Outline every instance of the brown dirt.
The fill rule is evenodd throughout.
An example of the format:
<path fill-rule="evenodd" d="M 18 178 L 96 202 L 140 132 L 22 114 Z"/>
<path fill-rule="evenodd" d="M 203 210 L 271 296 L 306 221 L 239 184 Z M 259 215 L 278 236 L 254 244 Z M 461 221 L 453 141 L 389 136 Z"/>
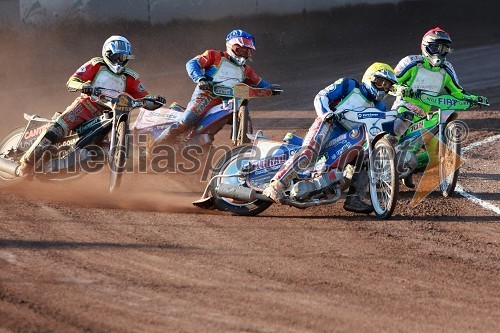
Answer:
<path fill-rule="evenodd" d="M 107 194 L 107 174 L 103 172 L 72 182 L 53 184 L 20 182 L 0 187 L 0 332 L 330 332 L 334 331 L 435 332 L 499 332 L 500 307 L 500 216 L 460 196 L 445 199 L 434 193 L 414 209 L 407 208 L 413 193 L 403 187 L 394 217 L 388 221 L 347 213 L 338 204 L 304 210 L 274 206 L 257 217 L 247 218 L 194 208 L 190 203 L 199 197 L 205 184 L 199 181 L 200 174 L 124 175 L 123 191 L 113 197 Z M 187 102 L 194 85 L 185 77 L 184 62 L 207 47 L 223 47 L 223 36 L 236 25 L 256 33 L 258 46 L 253 67 L 266 78 L 284 85 L 284 95 L 254 104 L 254 121 L 275 139 L 291 129 L 303 135 L 313 118 L 312 100 L 317 91 L 341 76 L 359 77 L 369 63 L 382 59 L 394 65 L 405 54 L 418 52 L 419 37 L 436 24 L 451 31 L 457 53 L 449 58 L 463 67 L 474 66 L 474 57 L 466 62 L 458 51 L 499 44 L 500 38 L 495 3 L 478 0 L 468 8 L 465 1 L 445 2 L 424 16 L 421 2 L 414 1 L 396 6 L 354 7 L 314 15 L 223 20 L 216 24 L 185 22 L 149 27 L 137 24 L 91 27 L 80 24 L 45 29 L 0 30 L 0 44 L 5 46 L 0 56 L 5 68 L 0 95 L 2 101 L 0 133 L 20 124 L 22 111 L 49 115 L 69 104 L 74 96 L 63 90 L 68 76 L 83 62 L 99 53 L 102 41 L 113 32 L 128 36 L 138 51 L 134 66 L 152 92 L 164 92 L 168 99 Z M 500 207 L 498 141 L 468 152 L 459 181 L 469 193 Z M 471 129 L 464 145 L 499 134 L 499 83 L 493 83 L 476 91 L 490 97 L 492 108 L 459 115 Z M 494 69 L 499 60 L 494 54 L 482 61 Z M 219 133 L 217 144 L 227 143 L 228 129 Z M 464 87 L 478 75 L 461 77 Z M 389 30 L 388 20 L 396 26 Z M 387 20 L 378 20 L 385 13 Z"/>

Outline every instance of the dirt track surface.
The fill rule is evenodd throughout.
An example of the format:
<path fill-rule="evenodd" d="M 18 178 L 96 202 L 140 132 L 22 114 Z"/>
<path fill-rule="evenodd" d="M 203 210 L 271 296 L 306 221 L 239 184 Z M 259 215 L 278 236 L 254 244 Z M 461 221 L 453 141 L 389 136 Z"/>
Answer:
<path fill-rule="evenodd" d="M 384 221 L 343 211 L 341 204 L 303 210 L 275 205 L 257 217 L 238 217 L 193 207 L 190 202 L 199 198 L 205 185 L 198 174 L 124 175 L 123 191 L 114 197 L 107 194 L 108 175 L 103 172 L 70 183 L 50 184 L 22 182 L 0 186 L 0 332 L 374 332 L 500 332 L 500 215 L 461 196 L 445 199 L 434 193 L 414 209 L 407 208 L 414 192 L 404 189 L 392 220 Z M 226 30 L 238 25 L 258 35 L 258 48 L 253 67 L 266 78 L 284 85 L 285 94 L 254 105 L 254 123 L 275 139 L 292 129 L 302 135 L 313 120 L 312 100 L 317 91 L 342 76 L 359 77 L 371 62 L 381 59 L 394 65 L 403 56 L 417 51 L 422 33 L 438 24 L 451 32 L 457 51 L 450 56 L 464 87 L 491 98 L 491 108 L 460 114 L 470 130 L 463 147 L 500 133 L 500 72 L 498 65 L 500 29 L 493 21 L 495 9 L 479 0 L 472 9 L 454 1 L 455 13 L 440 9 L 422 19 L 415 7 L 390 6 L 347 9 L 333 14 L 279 19 L 267 18 L 237 22 L 222 21 L 208 41 L 207 25 L 177 23 L 170 26 L 121 28 L 132 41 L 139 40 L 137 68 L 151 92 L 167 91 L 168 100 L 187 101 L 194 85 L 184 78 L 183 62 L 206 47 L 220 44 Z M 82 63 L 94 55 L 111 30 L 108 26 L 104 35 L 96 30 L 85 30 L 92 48 L 75 57 L 80 40 L 61 38 L 76 33 L 58 29 L 1 33 L 2 45 L 10 41 L 11 48 L 0 56 L 4 63 L 17 64 L 8 68 L 2 80 L 2 133 L 21 123 L 22 111 L 50 115 L 54 108 L 61 110 L 75 97 L 62 90 L 68 76 Z M 495 141 L 467 151 L 459 182 L 467 193 L 500 207 L 499 144 Z M 409 24 L 394 32 L 397 42 L 386 36 L 366 33 L 368 13 L 400 14 L 398 20 Z M 183 46 L 168 54 L 167 46 L 157 42 L 174 36 L 173 27 L 187 41 L 203 35 L 194 52 Z M 33 52 L 26 52 L 22 61 L 14 56 L 43 33 L 44 39 Z M 227 143 L 228 129 L 219 133 L 217 144 Z M 309 36 L 307 31 L 330 33 L 327 38 Z M 143 50 L 160 45 L 153 58 Z M 167 64 L 156 58 L 165 53 Z M 14 103 L 10 96 L 25 98 Z M 271 41 L 279 44 L 271 53 Z M 349 37 L 334 31 L 351 32 Z M 284 28 L 271 30 L 270 25 Z"/>

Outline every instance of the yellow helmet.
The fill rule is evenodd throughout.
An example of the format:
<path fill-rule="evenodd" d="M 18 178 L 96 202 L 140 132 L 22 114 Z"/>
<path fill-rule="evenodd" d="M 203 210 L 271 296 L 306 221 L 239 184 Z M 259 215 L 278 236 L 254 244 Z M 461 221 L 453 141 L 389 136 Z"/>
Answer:
<path fill-rule="evenodd" d="M 376 101 L 380 101 L 384 99 L 389 91 L 392 90 L 392 86 L 397 83 L 397 78 L 391 66 L 385 63 L 375 62 L 366 70 L 362 78 L 362 82 L 368 91 Z"/>

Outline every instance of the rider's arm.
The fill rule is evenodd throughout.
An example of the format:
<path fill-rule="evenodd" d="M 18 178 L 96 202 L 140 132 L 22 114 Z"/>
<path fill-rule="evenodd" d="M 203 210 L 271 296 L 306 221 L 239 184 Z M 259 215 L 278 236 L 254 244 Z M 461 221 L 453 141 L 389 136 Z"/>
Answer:
<path fill-rule="evenodd" d="M 162 105 L 156 102 L 160 96 L 156 97 L 156 98 L 149 93 L 141 82 L 138 74 L 135 72 L 127 68 L 125 72 L 126 76 L 126 87 L 125 92 L 129 94 L 136 99 L 143 99 L 145 98 L 143 107 L 148 110 L 154 110 L 160 107 Z M 164 103 L 164 98 L 163 99 L 162 103 Z"/>
<path fill-rule="evenodd" d="M 80 79 L 80 78 L 71 76 L 67 83 L 66 82 L 67 89 L 71 92 L 80 91 L 85 84 L 88 84 Z"/>
<path fill-rule="evenodd" d="M 95 77 L 101 65 L 97 59 L 101 58 L 94 58 L 81 66 L 69 79 L 66 84 L 67 89 L 72 92 L 81 90 L 83 86 L 91 83 Z"/>
<path fill-rule="evenodd" d="M 255 72 L 249 65 L 245 65 L 245 69 L 244 74 L 245 78 L 244 83 L 245 83 L 258 88 L 268 88 L 272 85 L 258 76 Z"/>
<path fill-rule="evenodd" d="M 141 99 L 147 97 L 152 97 L 141 82 L 139 77 L 137 73 L 136 75 L 132 76 L 133 75 L 126 75 L 126 85 L 125 92 L 129 94 L 134 98 L 137 99 Z"/>
<path fill-rule="evenodd" d="M 444 88 L 448 94 L 449 94 L 459 99 L 463 99 L 469 97 L 477 97 L 468 93 L 459 85 L 457 77 L 453 69 L 453 67 L 449 66 L 447 66 L 446 68 L 445 66 L 446 74 L 444 81 Z"/>
<path fill-rule="evenodd" d="M 206 50 L 204 53 L 193 58 L 186 63 L 186 69 L 189 76 L 196 84 L 202 77 L 203 79 L 206 75 L 206 69 L 210 68 L 215 62 L 221 59 L 220 52 L 213 50 Z"/>
<path fill-rule="evenodd" d="M 349 92 L 355 87 L 355 83 L 353 80 L 345 79 L 339 79 L 332 84 L 321 90 L 315 97 L 314 102 L 314 106 L 318 117 L 323 118 L 326 113 L 334 111 L 335 110 L 331 110 L 331 105 L 335 105 Z M 343 93 L 345 89 L 346 94 Z M 343 89 L 344 85 L 346 87 Z"/>

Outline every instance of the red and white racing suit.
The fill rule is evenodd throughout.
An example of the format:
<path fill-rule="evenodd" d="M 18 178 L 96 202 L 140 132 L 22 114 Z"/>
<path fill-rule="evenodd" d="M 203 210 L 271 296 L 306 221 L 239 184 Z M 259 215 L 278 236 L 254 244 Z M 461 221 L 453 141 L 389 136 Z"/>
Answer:
<path fill-rule="evenodd" d="M 42 135 L 41 134 L 21 159 L 21 163 L 30 164 L 35 164 L 49 146 L 60 141 L 72 130 L 79 125 L 85 122 L 101 115 L 106 108 L 91 100 L 90 96 L 82 93 L 66 110 L 55 119 L 55 123 L 51 124 Z M 78 69 L 70 78 L 67 83 L 68 90 L 73 91 L 81 90 L 84 85 L 90 85 L 91 87 L 111 89 L 121 92 L 126 92 L 136 99 L 140 99 L 150 95 L 140 81 L 137 73 L 130 69 L 126 68 L 122 74 L 116 74 L 109 69 L 102 58 L 96 57 L 87 62 Z"/>
<path fill-rule="evenodd" d="M 126 92 L 136 99 L 140 99 L 150 95 L 141 82 L 137 73 L 130 69 L 126 68 L 122 74 L 116 74 L 109 69 L 102 58 L 98 57 L 90 60 L 80 67 L 70 78 L 67 83 L 67 86 L 70 91 L 76 91 L 81 89 L 84 84 L 89 84 L 94 87 L 110 89 L 122 92 Z M 84 122 L 101 115 L 105 107 L 102 106 L 91 100 L 89 96 L 82 94 L 55 120 L 63 129 L 66 134 L 74 128 Z"/>

